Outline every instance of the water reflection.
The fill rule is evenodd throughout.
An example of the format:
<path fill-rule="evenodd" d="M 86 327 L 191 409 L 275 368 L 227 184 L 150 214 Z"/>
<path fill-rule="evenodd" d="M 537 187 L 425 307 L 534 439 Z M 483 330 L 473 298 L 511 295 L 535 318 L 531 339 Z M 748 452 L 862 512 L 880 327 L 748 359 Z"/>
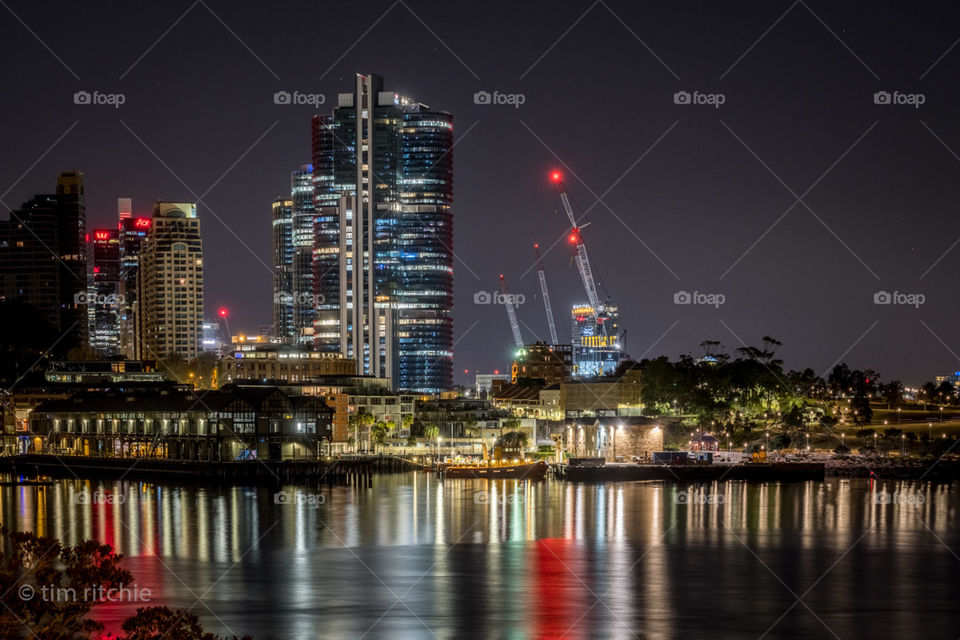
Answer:
<path fill-rule="evenodd" d="M 722 483 L 688 487 L 655 482 L 597 485 L 554 482 L 439 480 L 427 474 L 374 477 L 372 487 L 283 487 L 284 501 L 272 489 L 181 487 L 132 482 L 59 481 L 47 488 L 7 486 L 0 488 L 0 520 L 8 526 L 75 543 L 90 537 L 105 541 L 121 552 L 140 585 L 151 587 L 159 604 L 194 608 L 206 625 L 222 633 L 252 633 L 257 638 L 423 637 L 588 638 L 759 637 L 769 629 L 768 638 L 875 635 L 912 637 L 922 623 L 925 637 L 956 637 L 952 601 L 960 562 L 948 547 L 959 550 L 957 485 L 849 480 L 787 484 Z M 117 606 L 99 614 L 112 628 L 135 607 Z M 878 500 L 880 494 L 912 497 L 912 502 Z M 794 600 L 810 588 L 804 600 L 816 616 Z"/>

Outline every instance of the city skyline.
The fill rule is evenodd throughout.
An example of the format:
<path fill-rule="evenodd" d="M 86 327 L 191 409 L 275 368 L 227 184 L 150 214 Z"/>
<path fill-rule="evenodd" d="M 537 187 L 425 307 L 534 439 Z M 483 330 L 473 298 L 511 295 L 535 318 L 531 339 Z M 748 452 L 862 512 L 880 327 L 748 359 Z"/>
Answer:
<path fill-rule="evenodd" d="M 455 382 L 470 382 L 474 372 L 506 368 L 513 346 L 503 309 L 473 304 L 474 293 L 495 290 L 500 272 L 528 302 L 519 310 L 525 342 L 547 336 L 531 245 L 540 242 L 563 338 L 569 306 L 583 300 L 566 246 L 549 248 L 567 229 L 547 172 L 558 166 L 569 172 L 569 190 L 591 223 L 584 233 L 599 278 L 619 304 L 630 356 L 695 352 L 701 339 L 718 339 L 731 350 L 769 334 L 782 340 L 785 360 L 823 372 L 839 359 L 914 383 L 956 368 L 958 347 L 948 330 L 955 306 L 950 272 L 960 257 L 950 249 L 960 232 L 949 216 L 955 193 L 957 135 L 948 116 L 955 91 L 946 81 L 956 64 L 948 10 L 910 16 L 912 31 L 893 24 L 891 9 L 864 16 L 843 9 L 786 5 L 748 14 L 736 29 L 708 10 L 678 13 L 599 4 L 541 14 L 524 7 L 496 7 L 472 15 L 480 33 L 471 39 L 446 11 L 396 5 L 355 48 L 338 57 L 364 30 L 330 45 L 329 63 L 287 65 L 277 44 L 253 42 L 250 18 L 214 7 L 237 37 L 200 7 L 189 12 L 162 42 L 184 46 L 197 63 L 182 75 L 161 50 L 149 48 L 179 16 L 151 9 L 156 28 L 121 35 L 110 65 L 89 65 L 101 44 L 75 56 L 58 20 L 48 26 L 64 45 L 53 57 L 27 31 L 13 24 L 9 35 L 18 48 L 36 53 L 39 74 L 12 76 L 13 87 L 34 93 L 44 106 L 36 113 L 11 113 L 10 144 L 24 155 L 4 157 L 0 170 L 13 190 L 3 199 L 10 207 L 47 188 L 48 176 L 74 166 L 87 174 L 89 227 L 102 227 L 113 218 L 117 196 L 132 196 L 137 216 L 154 200 L 197 200 L 200 217 L 206 219 L 208 317 L 220 306 L 231 308 L 232 326 L 251 331 L 271 321 L 269 206 L 292 169 L 309 157 L 309 119 L 327 110 L 358 70 L 380 73 L 399 91 L 458 114 L 455 254 Z M 510 19 L 537 21 L 536 37 L 506 40 L 501 50 L 489 52 L 476 39 L 488 34 L 496 9 Z M 224 82 L 203 82 L 225 60 L 245 74 L 243 100 L 229 102 Z M 397 25 L 418 36 L 407 43 L 425 62 L 414 71 L 382 54 L 398 43 Z M 188 106 L 152 97 L 154 80 L 167 86 L 207 86 Z M 873 305 L 873 295 L 882 292 L 923 293 L 923 307 Z M 677 292 L 722 293 L 722 307 L 674 305 Z M 73 103 L 75 91 L 124 94 L 123 105 Z M 642 117 L 625 120 L 595 112 L 610 109 L 615 95 Z M 924 94 L 924 104 L 883 104 L 883 91 L 893 96 Z M 215 37 L 216 51 L 189 40 L 198 29 Z M 64 80 L 71 90 L 35 84 L 43 75 Z M 636 76 L 623 76 L 613 61 L 628 60 Z M 588 68 L 576 56 L 584 46 L 596 56 Z M 26 7 L 20 15 L 28 25 L 43 18 Z M 723 104 L 697 103 L 701 96 L 723 94 Z M 273 94 L 286 91 L 291 103 L 276 104 Z M 96 135 L 108 135 L 110 148 L 92 143 Z M 590 128 L 571 126 L 589 112 Z M 902 172 L 904 156 L 917 171 Z M 368 26 L 386 9 L 366 16 Z M 133 19 L 121 9 L 117 21 Z"/>

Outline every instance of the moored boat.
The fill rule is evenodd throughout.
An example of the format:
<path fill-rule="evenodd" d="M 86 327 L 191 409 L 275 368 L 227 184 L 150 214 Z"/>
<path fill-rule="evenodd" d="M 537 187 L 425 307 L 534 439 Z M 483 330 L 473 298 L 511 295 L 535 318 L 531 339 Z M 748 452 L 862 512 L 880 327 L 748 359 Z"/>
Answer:
<path fill-rule="evenodd" d="M 544 461 L 525 461 L 516 463 L 500 463 L 456 464 L 444 466 L 441 472 L 444 477 L 457 478 L 506 479 L 523 479 L 538 480 L 544 478 L 549 467 Z"/>

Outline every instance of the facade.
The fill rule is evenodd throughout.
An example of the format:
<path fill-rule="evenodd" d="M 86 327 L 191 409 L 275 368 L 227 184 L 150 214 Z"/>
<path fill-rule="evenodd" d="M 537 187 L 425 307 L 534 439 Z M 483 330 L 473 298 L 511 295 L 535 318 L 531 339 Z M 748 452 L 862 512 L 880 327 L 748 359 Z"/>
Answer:
<path fill-rule="evenodd" d="M 286 339 L 291 339 L 295 336 L 294 321 L 293 269 L 294 255 L 292 224 L 293 200 L 278 197 L 272 204 L 273 258 L 273 335 Z"/>
<path fill-rule="evenodd" d="M 562 392 L 559 384 L 555 384 L 548 387 L 541 385 L 523 385 L 512 384 L 501 386 L 493 396 L 493 404 L 498 408 L 508 412 L 512 416 L 557 422 L 563 420 L 565 415 L 562 403 Z"/>
<path fill-rule="evenodd" d="M 561 383 L 562 404 L 566 418 L 573 419 L 588 417 L 610 417 L 637 416 L 641 415 L 643 406 L 641 392 L 641 373 L 636 369 L 625 372 L 622 377 L 616 378 L 611 376 L 584 380 L 575 380 Z"/>
<path fill-rule="evenodd" d="M 79 393 L 65 400 L 51 400 L 37 405 L 30 417 L 32 435 L 44 440 L 44 448 L 60 455 L 77 455 L 107 457 L 145 457 L 208 461 L 318 459 L 321 439 L 329 439 L 332 412 L 321 399 L 304 396 L 289 396 L 275 387 L 264 386 L 248 387 L 229 385 L 219 390 L 204 392 L 202 397 L 184 387 L 163 390 Z"/>
<path fill-rule="evenodd" d="M 298 394 L 323 398 L 327 405 L 334 410 L 332 439 L 334 450 L 345 450 L 351 438 L 360 449 L 371 449 L 369 426 L 350 425 L 350 417 L 359 414 L 369 414 L 375 422 L 391 422 L 395 424 L 398 436 L 409 436 L 403 424 L 414 419 L 416 396 L 392 391 L 389 379 L 369 376 L 345 375 L 329 375 L 315 378 L 308 382 L 280 384 L 280 388 L 290 394 Z"/>
<path fill-rule="evenodd" d="M 161 382 L 165 379 L 162 373 L 156 371 L 156 363 L 152 361 L 124 360 L 72 361 L 52 361 L 48 363 L 45 378 L 47 382 L 56 383 L 90 384 L 105 385 L 119 383 L 142 382 Z"/>
<path fill-rule="evenodd" d="M 562 445 L 565 452 L 572 457 L 601 457 L 611 461 L 650 461 L 654 452 L 662 451 L 664 444 L 664 429 L 649 418 L 617 418 L 601 417 L 592 419 L 572 422 L 566 424 Z"/>
<path fill-rule="evenodd" d="M 316 314 L 313 261 L 316 208 L 314 203 L 313 170 L 312 165 L 304 165 L 291 174 L 291 238 L 293 247 L 292 264 L 292 308 L 293 338 L 297 343 L 312 344 Z"/>
<path fill-rule="evenodd" d="M 622 355 L 622 349 L 619 338 L 619 314 L 617 306 L 605 305 L 601 313 L 597 314 L 591 306 L 578 303 L 571 308 L 571 324 L 573 373 L 574 377 L 589 378 L 613 374 L 620 362 Z"/>
<path fill-rule="evenodd" d="M 123 295 L 120 290 L 120 275 L 121 267 L 119 230 L 111 229 L 94 229 L 90 235 L 89 258 L 92 265 L 92 295 L 87 302 L 88 314 L 90 324 L 89 333 L 90 346 L 99 356 L 108 357 L 116 355 L 120 352 L 121 320 L 124 308 Z"/>
<path fill-rule="evenodd" d="M 127 217 L 120 218 L 119 227 L 120 264 L 119 269 L 119 292 L 122 300 L 120 315 L 120 353 L 129 358 L 134 358 L 139 353 L 137 316 L 139 307 L 137 282 L 140 255 L 143 243 L 152 225 L 152 219 L 145 217 Z"/>
<path fill-rule="evenodd" d="M 251 381 L 255 380 L 276 382 L 295 383 L 307 382 L 318 377 L 334 375 L 354 375 L 357 363 L 338 354 L 315 352 L 302 347 L 294 347 L 282 345 L 255 344 L 235 344 L 229 353 L 220 359 L 218 367 L 219 380 L 225 383 L 244 380 Z"/>
<path fill-rule="evenodd" d="M 121 221 L 132 217 L 132 199 L 128 197 L 122 197 L 117 199 L 117 205 L 118 219 Z"/>
<path fill-rule="evenodd" d="M 542 379 L 547 386 L 557 384 L 570 378 L 573 365 L 572 349 L 570 345 L 550 345 L 540 342 L 525 346 L 517 352 L 517 356 L 511 366 L 511 381 L 516 383 L 518 379 L 526 378 L 533 379 Z"/>
<path fill-rule="evenodd" d="M 510 383 L 511 378 L 511 374 L 502 374 L 497 371 L 493 373 L 482 374 L 478 373 L 475 376 L 476 397 L 481 398 L 486 398 L 490 396 L 494 381 Z"/>
<path fill-rule="evenodd" d="M 83 174 L 77 170 L 59 174 L 55 193 L 37 195 L 10 214 L 10 220 L 0 222 L 0 298 L 7 300 L 20 300 L 37 308 L 45 320 L 64 336 L 58 346 L 64 349 L 88 344 L 89 322 L 86 302 L 91 292 L 87 275 L 86 222 Z"/>
<path fill-rule="evenodd" d="M 313 181 L 316 212 L 313 253 L 314 292 L 317 302 L 314 342 L 319 351 L 338 351 L 357 360 L 358 373 L 391 378 L 396 388 L 430 394 L 452 388 L 452 316 L 453 255 L 452 251 L 453 147 L 452 116 L 383 89 L 381 77 L 358 74 L 353 92 L 338 95 L 338 105 L 330 116 L 316 116 L 313 121 Z"/>
<path fill-rule="evenodd" d="M 202 247 L 199 221 L 194 203 L 155 202 L 151 228 L 142 246 L 137 280 L 139 297 L 138 329 L 140 350 L 138 354 L 139 358 L 162 359 L 178 356 L 189 360 L 197 357 L 201 347 L 204 312 Z"/>

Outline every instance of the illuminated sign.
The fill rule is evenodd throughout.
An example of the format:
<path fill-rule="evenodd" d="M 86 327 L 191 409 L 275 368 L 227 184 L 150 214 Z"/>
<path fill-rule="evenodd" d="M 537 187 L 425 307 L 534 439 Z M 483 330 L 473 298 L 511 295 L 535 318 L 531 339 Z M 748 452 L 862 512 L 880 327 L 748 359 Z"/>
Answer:
<path fill-rule="evenodd" d="M 94 234 L 96 240 L 108 240 L 110 235 L 108 231 L 95 231 Z"/>
<path fill-rule="evenodd" d="M 148 228 L 151 226 L 152 220 L 149 218 L 137 218 L 134 223 L 137 228 Z"/>
<path fill-rule="evenodd" d="M 580 339 L 582 346 L 587 347 L 601 348 L 612 347 L 616 347 L 616 343 L 613 338 L 606 336 L 585 336 Z"/>

